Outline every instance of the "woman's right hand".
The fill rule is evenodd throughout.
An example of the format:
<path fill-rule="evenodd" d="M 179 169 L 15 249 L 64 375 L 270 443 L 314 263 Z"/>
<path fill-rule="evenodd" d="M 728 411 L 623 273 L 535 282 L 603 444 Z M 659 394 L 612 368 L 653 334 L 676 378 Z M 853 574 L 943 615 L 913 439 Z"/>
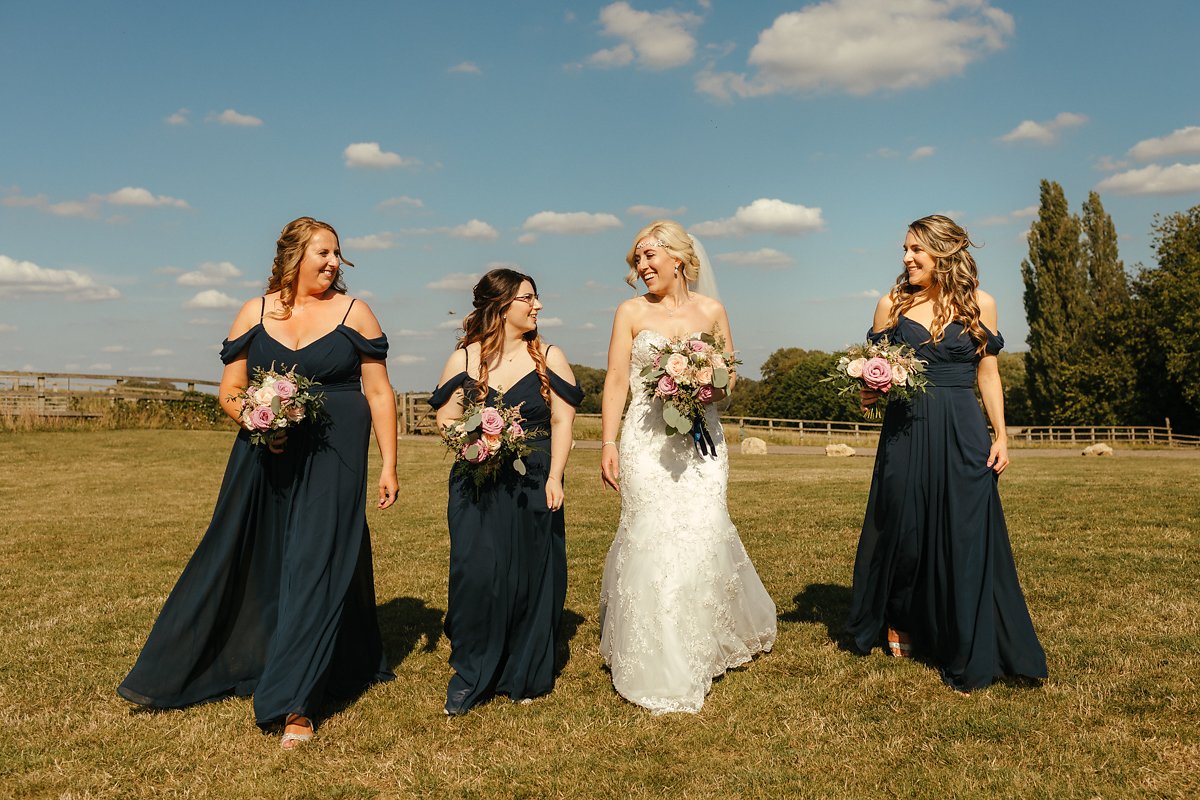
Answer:
<path fill-rule="evenodd" d="M 864 412 L 881 398 L 881 392 L 864 387 L 860 389 L 860 400 L 861 410 Z"/>
<path fill-rule="evenodd" d="M 619 458 L 616 444 L 610 444 L 602 445 L 601 462 L 601 475 L 603 483 L 619 493 Z"/>
<path fill-rule="evenodd" d="M 267 446 L 271 453 L 276 454 L 281 454 L 285 451 L 288 438 L 287 432 L 283 430 L 275 431 L 267 435 L 266 440 Z"/>

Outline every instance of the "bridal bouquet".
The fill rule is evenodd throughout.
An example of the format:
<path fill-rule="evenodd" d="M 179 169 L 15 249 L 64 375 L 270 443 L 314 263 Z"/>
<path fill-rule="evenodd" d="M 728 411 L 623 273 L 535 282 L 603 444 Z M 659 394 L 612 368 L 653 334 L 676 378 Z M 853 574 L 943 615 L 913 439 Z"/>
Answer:
<path fill-rule="evenodd" d="M 654 361 L 640 372 L 646 396 L 663 400 L 662 416 L 668 435 L 690 435 L 701 455 L 716 457 L 715 446 L 705 421 L 705 411 L 729 385 L 731 376 L 740 362 L 733 351 L 725 351 L 725 339 L 714 332 L 672 339 L 662 345 L 653 345 Z"/>
<path fill-rule="evenodd" d="M 905 343 L 890 344 L 886 336 L 875 342 L 867 342 L 850 346 L 846 354 L 840 357 L 830 375 L 821 380 L 836 383 L 839 395 L 857 393 L 863 388 L 874 390 L 887 398 L 907 400 L 926 389 L 928 379 L 924 373 L 925 362 L 917 358 L 914 349 Z M 876 403 L 864 409 L 864 415 L 869 419 L 880 419 L 882 415 L 881 402 Z"/>
<path fill-rule="evenodd" d="M 453 470 L 455 474 L 470 474 L 477 489 L 496 476 L 505 464 L 510 464 L 519 475 L 526 475 L 526 468 L 522 458 L 530 452 L 529 440 L 539 431 L 527 431 L 522 425 L 523 419 L 519 406 L 505 406 L 502 393 L 498 393 L 492 406 L 477 402 L 465 404 L 463 416 L 457 421 L 445 427 L 443 431 L 443 441 L 455 458 Z"/>
<path fill-rule="evenodd" d="M 320 411 L 324 397 L 321 393 L 313 393 L 312 388 L 321 385 L 297 373 L 294 367 L 291 371 L 277 372 L 274 363 L 268 371 L 256 366 L 252 379 L 246 388 L 231 398 L 242 402 L 240 417 L 242 425 L 251 432 L 251 442 L 257 445 L 268 444 L 275 440 L 285 431 L 305 421 L 315 419 Z"/>

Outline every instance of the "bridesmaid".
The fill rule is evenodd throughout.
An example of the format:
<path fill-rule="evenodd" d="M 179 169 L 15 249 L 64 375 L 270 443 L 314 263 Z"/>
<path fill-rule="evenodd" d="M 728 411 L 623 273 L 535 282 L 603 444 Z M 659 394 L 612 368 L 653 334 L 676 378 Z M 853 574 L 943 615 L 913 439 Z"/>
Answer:
<path fill-rule="evenodd" d="M 283 727 L 282 746 L 288 750 L 313 737 L 313 719 L 329 701 L 350 699 L 371 683 L 394 679 L 384 655 L 376 613 L 370 538 L 365 515 L 369 436 L 373 426 L 383 464 L 378 484 L 378 508 L 389 508 L 396 500 L 396 406 L 386 367 L 387 340 L 368 305 L 346 295 L 338 236 L 332 225 L 305 216 L 289 223 L 280 234 L 266 296 L 249 300 L 237 315 L 220 355 L 225 364 L 219 395 L 224 412 L 240 423 L 241 402 L 233 396 L 247 386 L 255 367 L 291 369 L 322 384 L 315 389 L 325 395 L 323 420 L 296 427 L 288 438 L 266 447 L 253 445 L 245 428 L 235 438 L 210 526 L 166 602 L 137 661 L 117 691 L 128 701 L 153 708 L 176 708 L 233 695 L 253 695 L 256 720 L 263 728 Z"/>
<path fill-rule="evenodd" d="M 1009 463 L 1002 391 L 996 356 L 1004 342 L 998 331 L 995 299 L 978 288 L 977 270 L 966 231 L 945 216 L 933 215 L 911 223 L 904 242 L 904 269 L 891 291 L 878 302 L 869 338 L 908 343 L 927 364 L 928 389 L 909 403 L 894 401 L 887 404 L 855 566 L 848 629 L 854 648 L 864 655 L 885 638 L 893 656 L 921 655 L 939 668 L 946 683 L 965 694 L 1009 675 L 1041 680 L 1047 676 L 1046 658 L 1036 635 L 1019 584 L 997 487 L 998 479 Z M 996 439 L 992 442 L 974 394 L 977 384 Z M 864 406 L 878 401 L 878 394 L 863 390 Z"/>
<path fill-rule="evenodd" d="M 565 602 L 567 580 L 564 515 L 564 474 L 572 443 L 572 425 L 576 406 L 584 399 L 562 350 L 543 343 L 537 331 L 537 316 L 542 307 L 533 278 L 509 269 L 490 270 L 474 288 L 474 310 L 464 319 L 462 339 L 448 360 L 438 387 L 429 401 L 437 410 L 436 420 L 443 429 L 462 417 L 465 402 L 494 399 L 500 390 L 507 406 L 520 404 L 526 430 L 544 431 L 525 460 L 526 476 L 504 467 L 499 477 L 477 490 L 469 475 L 450 477 L 448 508 L 450 543 L 449 595 L 445 629 L 452 648 L 450 662 L 455 672 L 448 685 L 444 713 L 459 716 L 498 692 L 522 704 L 553 690 L 557 636 Z"/>

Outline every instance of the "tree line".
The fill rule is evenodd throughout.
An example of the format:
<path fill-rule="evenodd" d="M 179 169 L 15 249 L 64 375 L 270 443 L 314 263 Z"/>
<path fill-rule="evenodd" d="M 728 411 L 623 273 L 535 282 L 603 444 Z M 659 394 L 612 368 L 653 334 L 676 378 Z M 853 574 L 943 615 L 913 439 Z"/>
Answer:
<path fill-rule="evenodd" d="M 998 360 L 1004 391 L 1006 419 L 1010 425 L 1163 425 L 1166 419 L 1180 433 L 1200 433 L 1200 207 L 1154 219 L 1153 232 L 1156 263 L 1129 273 L 1119 256 L 1117 232 L 1097 193 L 1091 192 L 1078 215 L 1071 213 L 1062 187 L 1055 181 L 1041 181 L 1039 212 L 1028 233 L 1028 255 L 1021 265 L 1028 330 L 1028 352 L 1002 351 Z M 842 421 L 861 420 L 857 397 L 840 397 L 831 383 L 821 382 L 843 353 L 787 347 L 774 351 L 761 366 L 762 380 L 740 378 L 726 415 Z M 571 365 L 586 397 L 579 411 L 599 414 L 605 370 L 579 365 Z"/>

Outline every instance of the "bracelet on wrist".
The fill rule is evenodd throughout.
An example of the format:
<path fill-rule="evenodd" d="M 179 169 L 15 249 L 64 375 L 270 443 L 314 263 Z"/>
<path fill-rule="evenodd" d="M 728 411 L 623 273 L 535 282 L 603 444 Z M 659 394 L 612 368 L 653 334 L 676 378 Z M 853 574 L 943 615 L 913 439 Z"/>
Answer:
<path fill-rule="evenodd" d="M 553 480 L 557 481 L 561 483 L 562 479 L 560 476 L 548 475 L 546 480 Z"/>
<path fill-rule="evenodd" d="M 617 446 L 617 442 L 615 441 L 606 441 L 602 442 L 602 447 L 611 445 L 613 446 Z"/>

